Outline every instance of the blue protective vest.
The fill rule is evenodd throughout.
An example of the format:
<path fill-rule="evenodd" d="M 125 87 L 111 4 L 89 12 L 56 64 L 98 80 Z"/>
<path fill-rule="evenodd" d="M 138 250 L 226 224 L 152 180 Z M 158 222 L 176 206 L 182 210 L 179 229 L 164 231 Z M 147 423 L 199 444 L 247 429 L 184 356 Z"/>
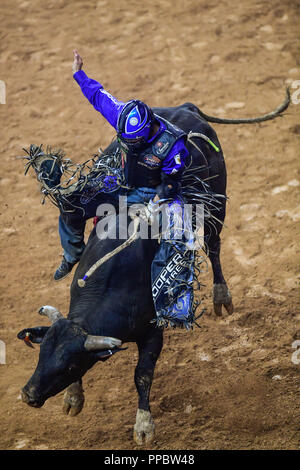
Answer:
<path fill-rule="evenodd" d="M 161 169 L 163 161 L 167 156 L 178 139 L 186 136 L 185 132 L 159 116 L 155 115 L 156 118 L 164 123 L 166 127 L 153 141 L 141 149 L 141 151 L 137 154 L 130 151 L 126 152 L 122 146 L 122 162 L 125 179 L 127 184 L 130 188 L 139 187 L 147 187 L 154 188 L 161 183 Z"/>

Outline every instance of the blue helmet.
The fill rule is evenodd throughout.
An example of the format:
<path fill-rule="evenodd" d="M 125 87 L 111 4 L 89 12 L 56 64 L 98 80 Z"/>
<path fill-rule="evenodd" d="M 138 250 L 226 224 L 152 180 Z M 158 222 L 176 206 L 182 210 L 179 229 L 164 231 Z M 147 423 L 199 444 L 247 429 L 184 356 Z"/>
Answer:
<path fill-rule="evenodd" d="M 118 138 L 130 147 L 131 146 L 134 148 L 138 147 L 142 144 L 147 141 L 150 135 L 152 124 L 154 121 L 154 116 L 152 110 L 144 103 L 138 100 L 132 100 L 127 102 L 121 112 L 118 119 L 117 128 Z"/>

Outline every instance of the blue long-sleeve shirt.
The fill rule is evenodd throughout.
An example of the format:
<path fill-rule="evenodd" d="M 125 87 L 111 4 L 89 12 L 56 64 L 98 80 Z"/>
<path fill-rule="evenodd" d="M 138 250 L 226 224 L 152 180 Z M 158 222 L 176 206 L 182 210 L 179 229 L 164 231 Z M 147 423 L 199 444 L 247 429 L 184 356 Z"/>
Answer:
<path fill-rule="evenodd" d="M 125 105 L 125 103 L 116 99 L 116 98 L 106 91 L 100 83 L 88 77 L 83 70 L 81 70 L 76 72 L 73 76 L 80 87 L 82 92 L 85 96 L 98 112 L 100 112 L 107 121 L 117 130 L 117 124 L 119 115 Z M 162 167 L 163 172 L 169 175 L 175 175 L 180 174 L 183 169 L 188 152 L 184 142 L 184 138 L 180 138 L 174 145 L 167 157 L 163 160 Z M 156 134 L 147 141 L 151 143 L 156 137 L 160 133 L 166 128 L 162 121 L 159 121 L 160 127 Z"/>

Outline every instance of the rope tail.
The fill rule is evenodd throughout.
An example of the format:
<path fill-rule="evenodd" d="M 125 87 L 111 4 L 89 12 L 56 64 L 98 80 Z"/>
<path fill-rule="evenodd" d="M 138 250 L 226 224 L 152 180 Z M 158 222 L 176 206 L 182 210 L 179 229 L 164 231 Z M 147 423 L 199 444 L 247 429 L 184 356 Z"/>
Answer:
<path fill-rule="evenodd" d="M 138 230 L 139 220 L 140 222 L 139 217 L 135 217 L 134 220 L 134 229 L 132 235 L 121 245 L 120 245 L 112 251 L 107 254 L 96 262 L 90 268 L 86 273 L 83 278 L 78 280 L 78 286 L 82 288 L 86 286 L 86 280 L 103 264 L 115 255 L 120 252 L 128 246 L 137 239 L 138 235 L 137 230 Z"/>

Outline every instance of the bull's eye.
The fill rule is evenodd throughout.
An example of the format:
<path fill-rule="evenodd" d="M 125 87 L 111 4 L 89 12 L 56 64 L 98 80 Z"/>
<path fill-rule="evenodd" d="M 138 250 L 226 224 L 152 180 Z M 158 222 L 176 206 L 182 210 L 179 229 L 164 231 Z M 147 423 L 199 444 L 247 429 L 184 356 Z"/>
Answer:
<path fill-rule="evenodd" d="M 72 365 L 68 366 L 67 370 L 69 374 L 73 374 L 76 373 L 77 369 L 78 369 L 76 365 L 74 364 L 70 364 Z"/>

